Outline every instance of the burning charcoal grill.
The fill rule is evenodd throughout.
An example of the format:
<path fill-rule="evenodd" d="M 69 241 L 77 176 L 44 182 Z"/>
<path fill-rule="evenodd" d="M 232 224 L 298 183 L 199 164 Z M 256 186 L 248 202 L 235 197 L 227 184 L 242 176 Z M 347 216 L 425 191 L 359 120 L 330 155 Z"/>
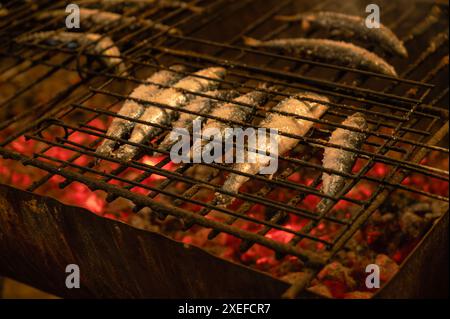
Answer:
<path fill-rule="evenodd" d="M 79 250 L 93 253 L 96 239 L 74 234 L 69 222 L 86 227 L 87 231 L 97 232 L 90 224 L 100 227 L 98 237 L 114 234 L 122 239 L 101 238 L 102 244 L 110 240 L 116 250 L 127 250 L 139 237 L 157 252 L 152 253 L 169 262 L 171 254 L 186 261 L 186 270 L 163 275 L 165 268 L 145 260 L 143 265 L 155 268 L 165 280 L 170 278 L 175 288 L 186 289 L 186 273 L 207 285 L 213 285 L 214 276 L 203 266 L 209 262 L 224 272 L 224 278 L 237 278 L 219 288 L 188 289 L 192 296 L 274 296 L 296 297 L 312 293 L 306 289 L 353 239 L 395 194 L 438 204 L 442 216 L 427 234 L 428 242 L 448 215 L 448 169 L 439 163 L 448 163 L 448 145 L 443 144 L 448 132 L 448 36 L 445 17 L 448 6 L 436 3 L 417 2 L 412 5 L 402 1 L 381 3 L 383 22 L 403 39 L 410 53 L 408 59 L 388 58 L 401 74 L 398 78 L 246 47 L 242 43 L 243 35 L 264 39 L 302 35 L 297 25 L 272 20 L 274 16 L 313 8 L 355 13 L 366 5 L 362 2 L 334 9 L 332 1 L 311 7 L 309 1 L 215 1 L 192 2 L 205 10 L 197 14 L 184 9 L 167 9 L 120 7 L 113 9 L 125 16 L 149 17 L 183 31 L 177 35 L 119 23 L 108 28 L 99 26 L 83 31 L 98 32 L 114 39 L 128 68 L 126 76 L 96 64 L 98 56 L 89 53 L 82 47 L 76 49 L 46 44 L 16 44 L 11 35 L 62 28 L 56 18 L 41 25 L 33 19 L 36 14 L 59 6 L 50 2 L 34 5 L 13 1 L 6 6 L 8 13 L 0 31 L 7 44 L 1 51 L 7 81 L 16 82 L 14 92 L 1 101 L 2 112 L 0 153 L 5 182 L 34 194 L 16 194 L 3 186 L 3 207 L 20 198 L 25 203 L 42 200 L 35 195 L 48 195 L 68 204 L 82 206 L 104 217 L 123 219 L 130 213 L 147 212 L 158 227 L 144 219 L 144 227 L 164 232 L 187 244 L 198 244 L 208 251 L 219 250 L 221 256 L 233 246 L 231 260 L 249 264 L 256 260 L 256 264 L 288 262 L 294 270 L 282 281 L 247 268 L 224 262 L 197 250 L 188 254 L 182 246 L 114 222 L 74 213 L 75 208 L 65 209 L 51 201 L 47 204 L 62 221 L 59 236 L 83 239 L 94 245 L 74 244 Z M 328 111 L 305 137 L 291 136 L 301 141 L 294 151 L 279 158 L 279 169 L 272 179 L 262 175 L 255 176 L 235 195 L 236 201 L 226 208 L 216 206 L 214 199 L 231 167 L 221 164 L 172 164 L 167 152 L 159 156 L 153 155 L 163 137 L 171 131 L 171 126 L 157 126 L 163 131 L 158 137 L 139 145 L 139 154 L 131 161 L 125 162 L 95 153 L 95 148 L 106 136 L 106 128 L 133 87 L 154 71 L 166 69 L 175 63 L 187 66 L 184 76 L 207 66 L 224 66 L 228 71 L 227 77 L 220 81 L 221 88 L 234 89 L 242 93 L 254 89 L 270 93 L 270 100 L 264 107 L 253 108 L 253 118 L 247 123 L 234 122 L 229 124 L 254 128 L 274 103 L 301 90 L 319 93 L 330 98 Z M 355 112 L 362 112 L 369 122 L 368 137 L 362 150 L 351 150 L 359 155 L 352 174 L 326 171 L 348 177 L 346 185 L 325 211 L 318 213 L 314 207 L 324 195 L 320 192 L 321 174 L 325 171 L 320 162 L 324 147 L 332 147 L 327 137 L 346 117 Z M 34 245 L 18 247 L 11 244 L 19 237 L 9 221 L 6 207 L 0 222 L 4 229 L 5 244 L 0 244 L 1 254 L 12 258 L 0 264 L 0 272 L 64 296 L 79 296 L 60 288 L 57 284 L 23 277 L 26 271 L 14 268 Z M 173 288 L 143 290 L 138 279 L 146 274 L 140 270 L 131 281 L 111 283 L 127 288 L 123 295 L 95 289 L 80 292 L 84 296 L 185 296 Z M 68 256 L 53 257 L 55 261 L 41 269 L 61 268 Z M 204 278 L 197 278 L 195 267 L 191 265 L 193 257 L 199 259 L 198 271 L 205 271 Z M 53 83 L 62 77 L 72 80 L 57 91 Z M 88 255 L 87 268 L 96 271 L 95 255 Z M 16 211 L 36 211 L 28 205 L 14 204 Z M 24 219 L 16 222 L 24 227 L 31 215 L 24 213 Z M 443 11 L 441 18 L 425 18 L 436 11 Z M 43 102 L 32 95 L 44 91 Z M 269 83 L 271 88 L 259 88 L 260 83 Z M 209 243 L 198 237 L 208 239 L 215 243 L 212 250 Z M 113 258 L 111 263 L 116 266 L 123 262 Z M 23 102 L 32 100 L 31 104 L 23 110 Z M 163 254 L 155 243 L 168 249 Z M 50 244 L 38 249 L 45 251 L 52 248 Z M 10 171 L 9 167 L 20 167 L 20 171 Z M 425 238 L 416 250 L 426 246 Z M 121 144 L 130 143 L 125 139 L 117 139 Z M 264 270 L 273 275 L 268 265 Z M 129 253 L 136 260 L 140 255 Z M 104 275 L 110 280 L 113 272 Z M 139 267 L 134 262 L 127 267 Z M 167 230 L 171 223 L 175 230 Z"/>

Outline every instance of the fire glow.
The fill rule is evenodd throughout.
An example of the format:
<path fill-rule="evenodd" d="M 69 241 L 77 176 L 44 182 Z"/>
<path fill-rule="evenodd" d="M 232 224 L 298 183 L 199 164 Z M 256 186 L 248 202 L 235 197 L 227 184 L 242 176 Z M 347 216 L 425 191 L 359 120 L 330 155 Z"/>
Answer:
<path fill-rule="evenodd" d="M 243 241 L 231 235 L 222 233 L 213 240 L 208 240 L 209 229 L 196 226 L 185 232 L 177 230 L 171 233 L 172 237 L 184 243 L 199 246 L 224 258 L 247 265 L 279 277 L 287 278 L 291 275 L 301 272 L 302 267 L 297 258 L 288 256 L 279 259 L 272 250 L 257 244 L 252 245 L 246 252 L 239 251 Z M 108 203 L 104 192 L 91 190 L 83 184 L 72 181 L 63 188 L 59 187 L 67 179 L 58 175 L 52 175 L 48 181 L 36 189 L 36 193 L 53 197 L 66 204 L 83 207 L 101 216 L 128 222 L 133 215 L 131 206 L 128 202 L 123 204 Z M 332 263 L 325 268 L 313 282 L 315 291 L 326 296 L 339 298 L 370 297 L 371 293 L 358 284 L 344 282 L 347 277 L 331 276 L 330 273 L 346 274 L 344 270 L 340 270 L 341 265 Z M 16 161 L 0 159 L 0 182 L 25 190 L 48 173 L 29 166 L 24 166 Z M 417 174 L 412 174 L 403 180 L 402 184 L 444 196 L 448 196 L 448 182 Z M 418 239 L 404 243 L 388 256 L 378 254 L 376 259 L 383 260 L 383 265 L 393 274 L 392 260 L 398 265 L 404 260 L 419 241 Z M 33 139 L 27 140 L 21 137 L 9 145 L 12 150 L 28 156 L 42 152 L 45 145 Z M 347 193 L 346 197 L 361 201 L 368 200 L 376 188 L 376 184 L 364 180 L 359 182 Z M 368 225 L 356 234 L 356 240 L 364 246 L 374 245 L 383 235 L 382 229 Z M 312 228 L 310 234 L 324 241 L 332 241 L 338 230 L 335 225 L 325 221 Z M 75 151 L 59 147 L 52 147 L 43 153 L 48 157 L 63 161 L 69 161 L 76 155 Z M 352 219 L 354 204 L 341 199 L 332 209 L 332 213 L 341 215 L 346 219 Z M 311 220 L 291 215 L 282 225 L 286 228 L 300 232 Z M 293 240 L 294 234 L 272 228 L 264 236 L 278 242 L 287 243 Z M 391 168 L 387 165 L 377 162 L 366 175 L 373 178 L 382 179 L 391 173 Z M 95 140 L 95 136 L 78 132 L 68 135 L 69 141 L 87 146 Z M 286 203 L 296 195 L 293 191 L 270 191 L 267 197 L 272 200 Z M 298 244 L 301 248 L 318 252 L 326 250 L 325 243 L 304 239 Z M 307 195 L 297 207 L 313 211 L 320 200 L 319 196 Z M 289 177 L 289 181 L 310 186 L 314 181 L 309 175 L 296 172 Z M 266 207 L 255 203 L 246 214 L 260 220 L 266 218 Z M 263 225 L 239 220 L 234 226 L 253 233 L 263 230 Z M 152 174 L 140 183 L 145 186 L 157 187 L 166 177 L 156 174 Z M 134 180 L 142 174 L 142 170 L 128 168 L 117 176 L 127 180 Z M 141 158 L 140 163 L 154 167 L 163 160 L 165 156 L 146 156 Z M 87 165 L 93 159 L 85 154 L 77 157 L 72 163 L 82 167 Z M 150 191 L 142 187 L 131 187 L 132 191 L 147 196 Z M 181 207 L 193 211 L 201 210 L 200 206 L 187 203 Z M 168 171 L 173 171 L 179 166 L 171 162 L 161 167 Z M 436 162 L 435 154 L 431 153 L 421 164 Z M 109 183 L 119 186 L 128 186 L 127 182 L 111 179 Z M 99 121 L 93 121 L 88 125 L 102 129 L 105 125 Z M 358 172 L 365 163 L 359 159 L 354 167 L 354 172 Z M 120 165 L 108 162 L 110 172 Z M 243 202 L 238 200 L 230 208 L 235 209 Z M 207 218 L 224 220 L 211 213 Z M 205 201 L 211 201 L 213 194 L 201 199 Z M 443 166 L 448 165 L 448 158 L 443 160 Z M 358 267 L 358 257 L 352 263 Z M 244 186 L 242 191 L 247 191 L 249 186 Z M 42 161 L 53 162 L 45 157 Z M 158 195 L 154 200 L 161 200 Z M 389 280 L 389 275 L 382 280 Z"/>

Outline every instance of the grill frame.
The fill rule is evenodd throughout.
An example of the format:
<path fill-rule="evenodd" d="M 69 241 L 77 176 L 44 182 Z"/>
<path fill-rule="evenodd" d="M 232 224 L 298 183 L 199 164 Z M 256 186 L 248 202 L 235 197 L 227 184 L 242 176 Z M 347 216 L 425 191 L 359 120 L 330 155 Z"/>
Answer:
<path fill-rule="evenodd" d="M 81 174 L 74 173 L 70 171 L 62 171 L 55 167 L 39 160 L 39 158 L 45 159 L 47 155 L 39 154 L 35 154 L 31 157 L 27 157 L 9 150 L 4 147 L 18 137 L 23 136 L 53 145 L 48 141 L 41 137 L 42 133 L 50 127 L 59 125 L 64 126 L 66 131 L 73 130 L 82 131 L 87 129 L 93 129 L 85 125 L 78 127 L 68 125 L 54 117 L 64 112 L 75 107 L 82 108 L 95 112 L 100 112 L 101 110 L 88 109 L 82 106 L 83 102 L 62 104 L 60 100 L 56 98 L 55 103 L 60 105 L 49 115 L 25 126 L 24 129 L 9 137 L 0 144 L 0 154 L 5 158 L 10 158 L 21 162 L 25 165 L 31 165 L 45 170 L 49 172 L 63 176 L 69 180 L 63 185 L 67 185 L 73 181 L 80 181 L 94 190 L 102 189 L 108 192 L 110 201 L 120 196 L 130 199 L 136 204 L 136 211 L 145 206 L 150 206 L 153 210 L 161 212 L 162 217 L 167 214 L 175 215 L 181 218 L 188 220 L 187 226 L 192 226 L 194 221 L 198 224 L 214 229 L 210 236 L 213 237 L 217 235 L 219 231 L 231 233 L 247 241 L 245 245 L 250 246 L 255 242 L 262 244 L 271 248 L 282 254 L 291 254 L 296 256 L 303 260 L 307 266 L 316 270 L 325 264 L 337 250 L 343 247 L 346 241 L 367 219 L 374 210 L 382 203 L 390 192 L 385 190 L 394 187 L 397 189 L 403 187 L 398 185 L 399 182 L 386 181 L 375 196 L 372 196 L 372 201 L 368 203 L 364 203 L 365 207 L 361 214 L 354 219 L 351 224 L 346 225 L 348 228 L 347 232 L 342 233 L 339 240 L 334 242 L 330 250 L 330 254 L 325 257 L 309 252 L 299 251 L 292 246 L 288 247 L 285 245 L 281 246 L 274 242 L 269 241 L 265 236 L 247 234 L 236 229 L 228 225 L 236 221 L 231 218 L 225 224 L 221 224 L 200 216 L 204 213 L 205 217 L 208 211 L 201 212 L 201 214 L 197 214 L 179 209 L 175 209 L 172 207 L 161 207 L 161 204 L 153 201 L 149 198 L 144 198 L 131 192 L 127 188 L 121 189 L 109 184 L 86 179 L 82 174 L 88 172 L 92 172 L 89 167 L 75 167 Z M 432 106 L 436 103 L 428 103 L 424 102 L 431 89 L 429 85 L 407 80 L 405 81 L 397 81 L 409 85 L 416 85 L 425 91 L 419 99 L 414 99 L 384 95 L 372 90 L 364 93 L 369 95 L 373 100 L 356 97 L 359 102 L 369 102 L 382 107 L 383 103 L 378 101 L 377 97 L 381 97 L 395 103 L 395 110 L 403 109 L 406 115 L 424 115 L 431 116 L 424 111 L 437 112 L 430 117 L 437 121 L 440 120 L 439 115 L 444 115 L 448 118 L 448 114 L 443 110 Z M 311 84 L 311 79 L 306 78 L 285 72 L 275 72 L 259 67 L 255 67 L 244 65 L 237 63 L 229 63 L 224 59 L 218 59 L 212 56 L 176 49 L 172 46 L 153 45 L 151 40 L 143 45 L 152 52 L 158 51 L 163 55 L 181 56 L 188 61 L 207 61 L 218 65 L 223 64 L 234 69 L 242 69 L 248 72 L 253 73 L 266 75 L 268 72 L 277 79 L 295 79 L 304 83 Z M 448 130 L 448 121 L 440 127 L 430 124 L 430 128 L 434 128 L 434 134 L 424 134 L 422 142 L 410 143 L 416 147 L 407 155 L 414 155 L 415 160 L 409 160 L 403 161 L 395 160 L 389 164 L 396 165 L 396 170 L 402 170 L 420 172 L 433 177 L 446 178 L 444 175 L 449 173 L 444 171 L 426 170 L 423 165 L 414 163 L 421 160 L 420 155 L 426 156 L 425 149 L 438 151 L 442 151 L 448 153 L 448 150 L 438 146 L 431 146 L 436 142 L 443 138 Z M 112 80 L 116 79 L 127 80 L 131 79 L 128 77 L 122 77 L 102 72 L 86 72 L 80 69 L 80 63 L 77 63 L 78 70 L 87 80 L 86 75 L 99 76 L 107 75 Z M 306 213 L 292 208 L 292 205 L 287 205 L 275 207 L 279 210 L 280 220 L 285 210 L 292 213 Z M 142 168 L 148 171 L 156 173 L 168 173 L 152 167 L 143 166 L 139 163 L 132 163 L 138 168 Z M 391 160 L 377 154 L 365 154 L 358 152 L 362 155 L 371 156 L 370 161 Z M 137 61 L 127 57 L 126 61 L 133 61 L 135 66 L 147 66 L 158 67 L 147 62 Z M 292 289 L 288 294 L 295 294 L 304 287 L 305 282 L 301 282 Z M 115 95 L 100 88 L 101 89 L 91 89 L 89 94 L 106 94 Z M 238 214 L 228 211 L 224 211 L 232 217 L 244 219 L 247 217 L 242 212 Z M 203 39 L 175 36 L 179 40 L 185 41 L 194 39 L 194 42 L 204 42 Z M 320 120 L 312 120 L 318 123 L 340 127 L 338 123 Z M 312 138 L 309 140 L 316 144 L 324 146 L 333 146 L 316 139 Z M 328 214 L 331 208 L 330 206 L 317 220 L 329 218 Z M 81 147 L 84 145 L 75 145 L 66 140 L 59 140 L 69 144 L 62 147 L 69 148 L 75 146 Z M 203 185 L 195 184 L 194 191 L 201 187 L 212 187 L 204 181 Z M 250 50 L 240 47 L 232 48 L 243 51 L 241 52 L 255 53 L 254 50 Z M 269 222 L 262 223 L 268 227 L 275 228 L 279 225 Z M 258 52 L 257 53 L 270 56 L 272 58 L 280 58 L 283 56 Z M 35 191 L 41 182 L 37 182 L 28 190 Z M 342 191 L 343 194 L 333 199 L 338 200 L 345 199 L 344 195 L 347 191 Z M 407 127 L 399 125 L 397 131 L 408 131 Z M 253 196 L 244 195 L 243 199 L 256 201 Z M 366 75 L 374 75 L 364 71 L 353 71 L 356 73 Z M 118 179 L 114 172 L 111 176 L 102 175 L 105 178 L 111 178 Z M 89 131 L 92 135 L 96 135 L 103 138 L 104 134 Z M 397 142 L 406 140 L 396 136 L 392 141 Z M 304 238 L 309 238 L 304 235 L 295 231 L 294 235 Z M 59 161 L 59 163 L 65 166 L 71 166 L 74 164 Z M 128 97 L 123 94 L 119 95 L 115 96 L 124 100 Z M 329 66 L 332 68 L 337 68 L 344 72 L 348 69 L 334 66 Z M 222 50 L 229 49 L 230 45 L 221 45 Z M 307 62 L 310 64 L 323 66 L 323 63 Z M 309 224 L 307 229 L 311 230 L 316 224 Z M 411 103 L 410 108 L 404 108 L 405 103 Z M 148 174 L 144 173 L 140 178 L 150 177 Z M 301 59 L 296 59 L 300 64 L 306 61 Z M 197 63 L 188 62 L 187 65 L 194 66 Z M 77 52 L 77 60 L 80 57 L 82 52 Z M 389 77 L 383 76 L 376 76 L 385 79 L 389 79 Z M 151 147 L 143 147 L 148 150 L 155 150 Z M 109 79 L 104 86 L 102 83 L 101 87 L 107 87 Z M 401 174 L 396 177 L 393 175 L 393 180 L 398 179 Z M 279 91 L 270 93 L 282 95 Z M 2 127 L 8 123 L 3 122 L 0 127 Z M 311 278 L 315 273 L 315 271 L 311 271 Z M 155 37 L 156 43 L 161 38 Z M 306 164 L 309 162 L 303 160 L 302 164 Z M 227 168 L 218 166 L 223 170 L 227 170 Z M 162 167 L 164 162 L 157 164 Z M 312 188 L 308 188 L 308 191 L 313 192 Z M 318 84 L 313 79 L 312 84 Z M 448 201 L 448 198 L 438 198 Z M 159 191 L 155 189 L 148 189 L 152 191 Z M 307 142 L 308 138 L 301 139 Z M 424 141 L 427 136 L 429 141 Z M 361 173 L 356 179 L 361 178 Z M 162 38 L 163 44 L 166 38 Z M 144 185 L 138 184 L 137 186 L 141 187 Z M 282 3 L 287 3 L 292 1 L 286 1 Z M 419 58 L 417 64 L 421 63 Z M 140 79 L 135 79 L 137 83 Z M 340 103 L 338 107 L 343 107 Z M 108 159 L 110 162 L 115 160 Z M 314 194 L 318 195 L 317 190 Z M 216 211 L 221 209 L 214 208 Z M 255 21 L 256 24 L 261 21 Z M 344 90 L 345 86 L 340 88 Z M 390 104 L 384 107 L 390 107 Z M 157 105 L 163 107 L 168 107 L 161 105 Z M 347 105 L 350 109 L 353 107 Z M 55 144 L 54 146 L 63 146 Z M 193 192 L 192 189 L 188 195 Z M 377 160 L 373 160 L 376 156 Z M 346 187 L 350 187 L 348 183 Z M 289 185 L 293 187 L 296 185 Z"/>

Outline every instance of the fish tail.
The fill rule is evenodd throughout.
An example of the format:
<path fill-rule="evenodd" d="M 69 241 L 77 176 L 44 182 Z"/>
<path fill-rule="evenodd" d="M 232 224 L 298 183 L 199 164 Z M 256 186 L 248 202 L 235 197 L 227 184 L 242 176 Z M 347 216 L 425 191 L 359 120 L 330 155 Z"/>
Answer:
<path fill-rule="evenodd" d="M 238 174 L 234 173 L 230 173 L 226 180 L 221 189 L 225 191 L 230 192 L 236 194 L 238 193 L 240 188 L 245 182 L 249 180 L 249 178 L 245 176 Z M 235 198 L 234 196 L 217 192 L 216 195 L 216 199 L 217 203 L 225 206 L 233 202 Z M 236 170 L 249 173 L 250 172 L 239 167 L 234 167 Z"/>
<path fill-rule="evenodd" d="M 234 197 L 229 195 L 217 192 L 216 191 L 215 196 L 216 205 L 220 207 L 224 207 L 228 205 L 233 202 Z"/>
<path fill-rule="evenodd" d="M 215 198 L 217 205 L 222 206 L 226 206 L 230 204 L 236 199 L 234 196 L 218 192 L 215 193 Z M 237 183 L 232 182 L 234 181 L 233 176 L 229 176 L 229 179 L 226 181 L 232 181 L 228 183 L 225 183 L 222 189 L 227 191 L 232 192 L 237 194 L 241 184 L 236 182 Z"/>
<path fill-rule="evenodd" d="M 261 45 L 262 41 L 259 40 L 251 37 L 244 36 L 242 37 L 245 45 L 249 46 L 256 47 Z"/>
<path fill-rule="evenodd" d="M 317 206 L 317 210 L 320 214 L 321 213 L 325 212 L 325 210 L 331 203 L 332 205 L 332 200 L 327 198 L 323 198 L 318 204 Z"/>
<path fill-rule="evenodd" d="M 138 147 L 133 145 L 125 144 L 127 145 L 122 145 L 113 155 L 115 158 L 124 161 L 128 161 L 132 159 L 136 154 L 138 151 Z"/>
<path fill-rule="evenodd" d="M 231 173 L 228 177 L 223 186 L 222 185 L 222 190 L 229 191 L 227 192 L 237 193 L 241 185 L 236 179 L 238 175 Z M 232 203 L 235 198 L 232 196 L 227 194 L 219 193 L 221 192 L 216 192 L 216 200 L 217 204 L 224 206 L 225 206 Z"/>
<path fill-rule="evenodd" d="M 158 147 L 158 149 L 164 151 L 168 151 L 176 141 L 172 141 L 171 139 L 165 139 Z"/>
<path fill-rule="evenodd" d="M 169 152 L 174 144 L 177 142 L 167 137 L 163 140 L 163 142 L 156 148 L 161 151 Z M 162 153 L 155 151 L 154 154 L 154 156 L 159 156 L 164 155 L 166 154 Z"/>
<path fill-rule="evenodd" d="M 152 139 L 162 131 L 160 129 L 154 128 L 147 132 L 141 132 L 142 126 L 135 126 L 131 137 L 129 140 L 130 142 L 139 143 L 143 145 L 147 145 L 145 144 Z M 126 161 L 132 160 L 138 152 L 140 148 L 137 146 L 130 144 L 124 144 L 119 147 L 115 153 L 112 153 L 114 157 L 121 160 Z M 133 133 L 137 134 L 133 136 Z"/>
<path fill-rule="evenodd" d="M 116 142 L 112 140 L 106 139 L 105 139 L 96 150 L 96 153 L 101 155 L 108 156 L 112 153 L 114 146 Z"/>
<path fill-rule="evenodd" d="M 114 148 L 116 144 L 116 141 L 107 139 L 104 139 L 100 145 L 98 147 L 95 152 L 97 154 L 103 157 L 111 157 L 113 153 Z M 94 160 L 95 166 L 99 165 L 102 160 L 104 160 L 103 158 L 97 157 Z"/>

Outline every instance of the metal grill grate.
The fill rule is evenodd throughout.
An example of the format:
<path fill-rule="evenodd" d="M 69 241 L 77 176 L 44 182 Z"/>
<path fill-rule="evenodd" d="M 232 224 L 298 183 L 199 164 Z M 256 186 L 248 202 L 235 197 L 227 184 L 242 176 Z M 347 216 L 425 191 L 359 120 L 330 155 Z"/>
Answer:
<path fill-rule="evenodd" d="M 429 166 L 421 161 L 430 151 L 448 156 L 448 146 L 438 144 L 448 134 L 448 36 L 446 32 L 433 34 L 434 25 L 429 25 L 420 35 L 413 26 L 424 20 L 433 5 L 418 2 L 405 7 L 403 2 L 389 2 L 382 7 L 389 26 L 404 39 L 411 54 L 407 62 L 390 57 L 399 72 L 399 78 L 247 48 L 241 44 L 243 35 L 266 39 L 298 34 L 295 25 L 273 21 L 273 15 L 311 8 L 311 4 L 295 1 L 193 1 L 206 10 L 200 14 L 184 10 L 124 9 L 123 14 L 144 17 L 159 17 L 158 21 L 180 29 L 184 35 L 150 32 L 145 28 L 130 29 L 127 24 L 119 24 L 103 34 L 113 37 L 122 52 L 121 57 L 128 67 L 128 75 L 115 74 L 112 70 L 85 67 L 83 56 L 97 57 L 85 51 L 39 44 L 18 44 L 8 41 L 8 45 L 0 51 L 2 56 L 13 61 L 2 73 L 16 69 L 19 63 L 27 63 L 11 79 L 35 67 L 45 65 L 50 71 L 18 89 L 14 95 L 1 102 L 1 109 L 9 108 L 17 99 L 61 70 L 79 74 L 80 81 L 64 89 L 53 98 L 16 114 L 0 123 L 3 139 L 0 145 L 0 155 L 46 171 L 45 176 L 33 182 L 28 191 L 36 191 L 56 175 L 63 177 L 60 188 L 66 187 L 76 180 L 92 189 L 107 192 L 109 202 L 119 197 L 128 199 L 134 203 L 136 212 L 147 206 L 161 218 L 171 215 L 184 220 L 185 230 L 195 225 L 211 228 L 208 238 L 212 239 L 222 231 L 242 239 L 241 251 L 246 251 L 256 243 L 270 248 L 282 255 L 287 254 L 299 257 L 306 265 L 317 269 L 328 261 L 395 189 L 447 202 L 449 196 L 404 184 L 405 177 L 416 174 L 447 182 L 448 171 Z M 245 191 L 238 193 L 239 205 L 226 208 L 216 207 L 212 194 L 220 192 L 223 174 L 234 170 L 222 164 L 199 164 L 214 169 L 204 178 L 193 177 L 189 172 L 193 164 L 183 164 L 169 168 L 170 160 L 168 156 L 153 158 L 156 162 L 147 165 L 142 159 L 157 149 L 158 143 L 172 128 L 146 123 L 160 128 L 164 131 L 158 138 L 138 145 L 141 151 L 131 162 L 125 162 L 95 154 L 96 145 L 106 137 L 106 130 L 92 124 L 95 119 L 107 124 L 116 115 L 116 109 L 129 96 L 121 88 L 144 83 L 139 74 L 164 69 L 175 63 L 188 67 L 185 76 L 203 67 L 219 65 L 227 68 L 228 75 L 220 84 L 222 88 L 233 88 L 240 91 L 259 90 L 271 93 L 271 102 L 256 109 L 249 123 L 234 122 L 230 124 L 246 127 L 257 127 L 258 120 L 270 112 L 269 107 L 282 98 L 304 89 L 325 95 L 332 100 L 325 115 L 319 119 L 309 119 L 317 124 L 305 137 L 280 133 L 300 140 L 300 147 L 292 154 L 280 156 L 280 169 L 272 179 L 262 176 L 252 176 Z M 338 147 L 327 142 L 327 137 L 346 116 L 357 111 L 364 113 L 371 127 L 365 132 L 369 136 L 362 150 L 346 149 L 357 153 L 361 165 L 356 172 L 349 174 L 326 170 L 316 161 L 323 147 Z M 35 25 L 26 32 L 35 32 L 55 27 L 56 21 L 36 26 L 33 15 L 58 5 L 46 4 L 35 8 L 32 15 L 24 14 L 30 7 L 13 2 L 5 7 L 10 9 L 10 15 L 1 26 L 1 37 L 25 32 L 19 25 Z M 320 214 L 303 204 L 310 197 L 329 197 L 333 202 L 344 201 L 353 206 L 351 216 L 340 216 L 332 212 L 333 204 Z M 318 189 L 323 171 L 347 177 L 348 182 L 337 197 L 324 196 Z M 11 148 L 12 143 L 23 137 L 40 143 L 42 149 L 30 155 Z M 361 183 L 372 184 L 373 191 L 365 200 L 352 195 L 351 190 Z M 316 234 L 321 222 L 337 230 L 331 239 Z M 286 220 L 294 216 L 306 221 L 301 229 L 295 230 L 287 226 Z M 306 241 L 322 244 L 326 248 L 320 251 L 302 248 L 301 243 Z M 269 235 L 273 229 L 289 234 L 290 241 L 281 241 Z M 384 177 L 375 177 L 371 172 L 382 163 L 388 170 Z M 156 187 L 144 182 L 154 175 L 166 178 Z M 259 204 L 266 212 L 265 217 L 256 217 L 251 213 Z M 71 156 L 63 159 L 53 155 L 56 150 L 67 150 Z M 95 164 L 100 159 L 110 164 L 110 170 L 99 169 Z M 77 134 L 93 137 L 82 144 L 72 137 Z M 333 2 L 324 2 L 312 7 L 333 9 Z M 302 281 L 287 294 L 296 294 L 306 283 Z M 311 177 L 307 182 L 292 179 L 299 174 Z M 241 228 L 242 220 L 256 226 L 251 229 Z M 226 217 L 221 220 L 210 217 L 212 211 Z M 89 158 L 87 165 L 76 164 L 81 157 Z M 270 89 L 257 87 L 260 82 L 270 83 Z M 291 194 L 286 198 L 272 197 L 281 192 Z M 243 19 L 238 31 L 234 30 L 239 17 Z M 137 173 L 130 177 L 126 173 L 131 168 Z M 36 119 L 35 115 L 41 111 L 47 114 Z M 438 26 L 446 26 L 446 21 L 437 21 Z M 353 10 L 345 7 L 338 9 L 345 12 Z M 130 143 L 125 139 L 116 139 L 121 143 Z M 206 118 L 214 118 L 209 114 L 200 114 Z M 172 109 L 167 105 L 156 105 L 163 108 Z M 176 192 L 175 185 L 180 186 L 181 192 Z M 142 105 L 150 103 L 137 99 Z M 199 210 L 189 209 L 194 204 Z M 88 31 L 101 32 L 101 28 Z M 56 131 L 65 133 L 54 136 Z M 56 57 L 63 61 L 54 62 Z M 146 122 L 128 119 L 138 123 Z"/>

